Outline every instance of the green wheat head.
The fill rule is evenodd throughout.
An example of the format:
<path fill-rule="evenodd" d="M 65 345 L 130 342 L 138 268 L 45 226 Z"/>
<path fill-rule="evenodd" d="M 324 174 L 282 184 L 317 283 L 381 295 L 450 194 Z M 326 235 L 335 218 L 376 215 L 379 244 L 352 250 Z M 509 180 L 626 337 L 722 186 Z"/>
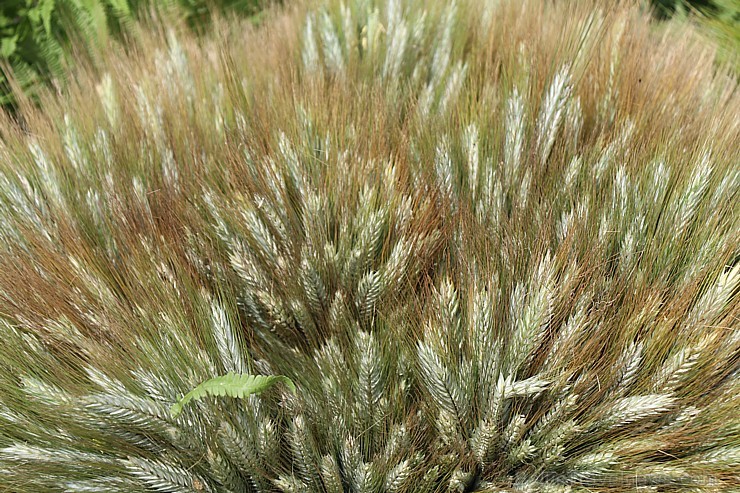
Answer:
<path fill-rule="evenodd" d="M 43 94 L 41 109 L 25 109 L 22 124 L 0 115 L 0 492 L 65 492 L 527 493 L 722 492 L 739 488 L 740 220 L 740 97 L 735 80 L 714 69 L 712 49 L 685 31 L 658 31 L 637 6 L 591 1 L 325 1 L 270 12 L 261 26 L 226 21 L 208 38 L 195 38 L 187 32 L 142 33 L 143 48 L 108 52 L 105 75 L 83 71 L 64 95 Z"/>

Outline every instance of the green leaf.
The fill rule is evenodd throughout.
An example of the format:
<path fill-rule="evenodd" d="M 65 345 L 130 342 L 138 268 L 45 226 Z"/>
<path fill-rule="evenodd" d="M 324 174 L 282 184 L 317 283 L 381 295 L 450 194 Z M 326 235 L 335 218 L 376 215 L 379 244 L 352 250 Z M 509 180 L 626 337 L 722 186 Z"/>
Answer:
<path fill-rule="evenodd" d="M 45 0 L 40 3 L 38 7 L 40 16 L 46 33 L 50 35 L 51 33 L 51 19 L 55 4 L 55 0 Z"/>
<path fill-rule="evenodd" d="M 294 394 L 296 390 L 294 383 L 287 377 L 281 375 L 275 376 L 270 376 L 239 374 L 230 372 L 225 375 L 210 379 L 202 383 L 189 392 L 177 403 L 172 406 L 170 411 L 173 418 L 177 417 L 182 411 L 185 405 L 194 399 L 200 399 L 206 396 L 228 396 L 238 398 L 243 398 L 249 395 L 258 394 L 270 388 L 279 382 L 284 383 Z"/>
<path fill-rule="evenodd" d="M 4 58 L 8 58 L 15 52 L 17 44 L 18 36 L 17 34 L 11 37 L 3 38 L 0 41 L 0 57 Z"/>
<path fill-rule="evenodd" d="M 127 0 L 108 0 L 108 4 L 116 15 L 117 17 L 121 18 L 130 18 L 131 14 L 130 8 Z"/>

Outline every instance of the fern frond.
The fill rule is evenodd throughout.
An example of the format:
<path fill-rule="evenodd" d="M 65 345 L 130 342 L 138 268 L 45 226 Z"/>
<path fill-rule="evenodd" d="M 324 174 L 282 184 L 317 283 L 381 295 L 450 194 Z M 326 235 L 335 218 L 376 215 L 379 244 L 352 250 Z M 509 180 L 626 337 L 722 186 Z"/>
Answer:
<path fill-rule="evenodd" d="M 178 402 L 171 407 L 170 412 L 173 418 L 179 416 L 186 405 L 194 399 L 198 400 L 208 396 L 227 396 L 241 399 L 248 395 L 257 394 L 269 389 L 277 383 L 284 383 L 293 393 L 297 392 L 294 384 L 288 377 L 280 375 L 273 376 L 238 374 L 230 372 L 228 374 L 210 379 L 202 383 L 190 391 Z"/>

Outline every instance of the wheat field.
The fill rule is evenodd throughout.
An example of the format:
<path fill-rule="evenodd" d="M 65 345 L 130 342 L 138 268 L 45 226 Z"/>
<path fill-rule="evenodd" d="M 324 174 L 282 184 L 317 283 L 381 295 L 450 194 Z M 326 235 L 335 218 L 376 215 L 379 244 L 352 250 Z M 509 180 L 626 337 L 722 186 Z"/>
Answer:
<path fill-rule="evenodd" d="M 39 106 L 21 99 L 18 114 L 0 114 L 0 492 L 296 492 L 505 492 L 518 493 L 727 492 L 740 490 L 740 94 L 736 78 L 713 63 L 715 49 L 688 30 L 656 25 L 636 2 L 516 0 L 325 0 L 299 3 L 269 12 L 260 26 L 224 19 L 204 38 L 182 28 L 150 28 L 132 46 L 108 48 L 103 70 L 80 67 L 70 88 L 43 93 Z M 170 407 L 201 382 L 228 373 L 288 376 L 297 392 L 281 386 L 245 398 L 206 397 L 173 414 Z"/>

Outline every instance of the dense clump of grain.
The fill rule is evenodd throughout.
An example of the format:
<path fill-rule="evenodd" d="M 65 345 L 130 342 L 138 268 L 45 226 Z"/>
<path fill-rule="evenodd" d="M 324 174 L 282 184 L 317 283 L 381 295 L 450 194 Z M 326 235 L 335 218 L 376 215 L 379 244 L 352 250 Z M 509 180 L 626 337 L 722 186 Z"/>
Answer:
<path fill-rule="evenodd" d="M 0 492 L 74 492 L 371 492 L 498 491 L 529 492 L 726 491 L 740 487 L 738 388 L 740 252 L 740 98 L 735 82 L 712 68 L 712 51 L 685 32 L 658 31 L 637 7 L 596 1 L 327 1 L 271 13 L 260 29 L 225 21 L 208 40 L 196 40 L 185 32 L 151 33 L 126 54 L 111 48 L 106 73 L 82 72 L 67 94 L 45 96 L 41 108 L 23 107 L 19 122 L 0 116 Z M 173 417 L 169 407 L 195 385 L 227 372 L 287 375 L 298 387 L 295 395 L 276 388 L 259 397 L 203 399 Z"/>

